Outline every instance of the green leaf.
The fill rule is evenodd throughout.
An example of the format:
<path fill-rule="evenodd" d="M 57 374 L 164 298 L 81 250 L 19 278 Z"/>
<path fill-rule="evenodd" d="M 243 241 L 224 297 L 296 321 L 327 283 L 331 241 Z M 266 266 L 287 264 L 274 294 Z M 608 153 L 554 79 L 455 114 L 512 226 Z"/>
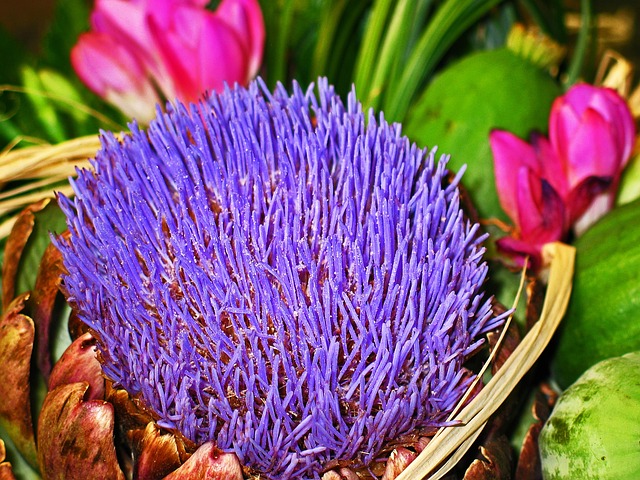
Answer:
<path fill-rule="evenodd" d="M 13 473 L 16 479 L 21 480 L 40 480 L 41 476 L 29 464 L 19 452 L 13 443 L 10 437 L 3 427 L 0 424 L 0 437 L 4 442 L 6 450 L 6 461 L 11 463 Z"/>
<path fill-rule="evenodd" d="M 367 98 L 370 91 L 370 82 L 378 58 L 377 54 L 384 35 L 384 31 L 392 4 L 392 0 L 376 0 L 368 21 L 357 63 L 355 71 L 355 84 L 358 91 Z"/>
<path fill-rule="evenodd" d="M 622 174 L 616 204 L 621 205 L 628 203 L 640 197 L 640 155 L 636 155 L 629 161 Z"/>
<path fill-rule="evenodd" d="M 89 29 L 89 7 L 92 2 L 87 2 L 83 0 L 57 0 L 52 23 L 43 41 L 42 56 L 43 65 L 51 67 L 70 77 L 75 75 L 70 62 L 70 53 L 72 48 L 76 43 L 80 34 Z"/>
<path fill-rule="evenodd" d="M 71 309 L 67 302 L 63 302 L 59 309 L 57 309 L 56 321 L 52 321 L 52 329 L 50 343 L 51 358 L 54 364 L 60 358 L 69 345 L 71 345 L 72 341 L 68 328 L 68 323 L 71 312 Z"/>
<path fill-rule="evenodd" d="M 404 50 L 410 35 L 411 18 L 413 17 L 414 11 L 409 0 L 399 0 L 391 17 L 390 23 L 383 40 L 380 53 L 377 60 L 366 100 L 368 106 L 376 109 L 378 105 L 378 100 L 389 80 L 393 65 L 404 57 Z"/>
<path fill-rule="evenodd" d="M 22 82 L 25 88 L 25 95 L 37 113 L 37 118 L 40 122 L 42 129 L 47 133 L 49 138 L 56 142 L 62 142 L 65 138 L 65 134 L 59 117 L 55 107 L 50 98 L 47 97 L 37 72 L 29 66 L 25 65 L 21 70 L 22 76 Z"/>
<path fill-rule="evenodd" d="M 640 284 L 637 273 L 640 269 L 640 199 L 611 210 L 574 242 L 577 253 L 572 295 L 563 323 L 556 335 L 556 347 L 552 365 L 552 373 L 561 388 L 566 388 L 586 370 L 599 361 L 640 349 Z"/>
<path fill-rule="evenodd" d="M 21 135 L 20 129 L 16 126 L 14 122 L 11 118 L 12 114 L 10 112 L 6 112 L 2 111 L 6 107 L 1 100 L 0 103 L 0 140 L 0 145 L 4 148 L 4 144 L 8 143 L 12 140 Z"/>
<path fill-rule="evenodd" d="M 29 58 L 24 48 L 0 25 L 0 58 L 2 58 L 2 68 L 0 68 L 0 83 L 5 84 L 17 84 L 20 78 L 19 71 L 19 66 Z"/>
<path fill-rule="evenodd" d="M 574 52 L 571 59 L 566 78 L 565 83 L 566 88 L 568 88 L 578 81 L 583 72 L 590 47 L 592 50 L 595 29 L 595 25 L 592 13 L 592 9 L 591 0 L 581 0 L 581 24 Z"/>
<path fill-rule="evenodd" d="M 288 0 L 277 1 L 267 0 L 262 0 L 261 5 L 265 22 L 266 34 L 265 50 L 263 63 L 267 66 L 266 75 L 268 85 L 272 87 L 279 81 L 284 81 L 286 78 L 286 63 L 292 23 L 294 14 L 294 0 Z"/>
<path fill-rule="evenodd" d="M 391 120 L 402 122 L 420 87 L 431 75 L 440 60 L 451 46 L 465 31 L 494 6 L 498 4 L 503 0 L 445 0 L 436 11 L 418 42 L 413 49 L 403 69 L 402 74 L 399 79 L 388 86 L 389 94 L 385 96 L 383 107 L 386 117 Z"/>
<path fill-rule="evenodd" d="M 317 35 L 312 40 L 315 45 L 313 53 L 313 62 L 308 77 L 308 81 L 315 81 L 318 76 L 326 76 L 339 93 L 344 94 L 350 91 L 353 84 L 355 59 L 361 42 L 362 27 L 372 0 L 335 0 L 333 1 L 323 2 L 323 10 L 314 18 L 319 19 Z M 304 61 L 300 55 L 296 56 L 299 61 Z M 301 80 L 305 80 L 304 75 Z"/>
<path fill-rule="evenodd" d="M 50 243 L 50 233 L 62 233 L 66 228 L 66 218 L 56 202 L 51 202 L 42 210 L 35 213 L 35 221 L 33 231 L 24 249 L 20 260 L 20 264 L 16 280 L 16 294 L 32 290 L 34 285 L 40 263 L 45 250 Z"/>
<path fill-rule="evenodd" d="M 57 107 L 62 111 L 69 113 L 76 123 L 81 123 L 87 121 L 89 115 L 86 111 L 76 106 L 83 103 L 83 98 L 77 87 L 63 75 L 51 69 L 41 69 L 38 73 L 41 84 L 45 92 L 51 94 L 53 99 L 63 99 L 65 100 L 56 102 Z"/>
<path fill-rule="evenodd" d="M 532 130 L 546 131 L 552 102 L 561 93 L 561 89 L 552 77 L 542 70 L 508 50 L 504 49 L 476 52 L 454 63 L 439 73 L 410 111 L 404 126 L 404 132 L 421 146 L 438 147 L 439 154 L 451 154 L 451 159 L 447 167 L 456 172 L 466 164 L 467 169 L 462 179 L 481 218 L 486 219 L 492 218 L 507 219 L 499 204 L 493 171 L 493 159 L 489 142 L 489 133 L 494 127 L 507 130 L 523 138 L 527 137 Z M 523 95 L 523 92 L 535 92 L 535 95 Z"/>
<path fill-rule="evenodd" d="M 314 53 L 312 68 L 315 75 L 320 75 L 326 70 L 326 66 L 331 52 L 334 38 L 338 29 L 338 25 L 347 4 L 347 0 L 336 0 L 338 1 L 326 2 L 321 12 L 319 25 L 318 36 Z"/>

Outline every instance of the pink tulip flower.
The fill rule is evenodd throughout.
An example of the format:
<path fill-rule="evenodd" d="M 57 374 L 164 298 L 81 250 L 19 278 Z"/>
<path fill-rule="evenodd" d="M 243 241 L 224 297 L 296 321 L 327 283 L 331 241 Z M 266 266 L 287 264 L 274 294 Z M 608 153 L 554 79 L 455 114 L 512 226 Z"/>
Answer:
<path fill-rule="evenodd" d="M 490 143 L 493 154 L 496 183 L 500 202 L 505 212 L 514 221 L 515 229 L 512 236 L 501 238 L 497 243 L 498 247 L 513 258 L 518 266 L 524 265 L 526 257 L 530 258 L 532 270 L 538 270 L 541 260 L 540 255 L 543 244 L 561 239 L 566 232 L 565 207 L 562 195 L 566 190 L 563 174 L 556 156 L 548 140 L 540 135 L 532 135 L 530 144 L 524 141 L 509 132 L 494 129 L 490 135 Z"/>
<path fill-rule="evenodd" d="M 94 32 L 81 35 L 78 45 L 73 49 L 72 60 L 77 72 L 81 79 L 88 87 L 131 117 L 142 119 L 147 119 L 153 115 L 154 106 L 158 101 L 158 95 L 152 83 L 145 73 L 145 67 L 140 58 L 114 39 L 103 33 Z M 97 72 L 110 72 L 106 76 Z M 76 67 L 81 64 L 81 68 Z"/>
<path fill-rule="evenodd" d="M 631 154 L 635 140 L 635 125 L 626 102 L 613 90 L 584 84 L 573 86 L 564 96 L 557 98 L 551 109 L 549 138 L 536 134 L 532 135 L 529 144 L 507 131 L 495 130 L 490 134 L 490 143 L 494 158 L 497 191 L 503 209 L 515 224 L 511 236 L 498 240 L 498 247 L 521 265 L 527 256 L 531 259 L 531 266 L 535 271 L 541 264 L 540 252 L 543 245 L 551 241 L 566 240 L 571 232 L 579 234 L 612 207 L 621 173 Z"/>
<path fill-rule="evenodd" d="M 206 10 L 207 0 L 97 0 L 91 19 L 92 31 L 82 35 L 72 52 L 72 63 L 79 76 L 93 91 L 118 107 L 126 114 L 146 123 L 154 116 L 157 103 L 178 98 L 185 102 L 196 100 L 207 91 L 221 91 L 225 84 L 245 84 L 257 74 L 262 58 L 265 33 L 262 14 L 257 0 L 223 0 L 216 11 Z"/>
<path fill-rule="evenodd" d="M 568 198 L 571 207 L 569 220 L 577 234 L 581 233 L 609 210 L 613 205 L 621 173 L 631 155 L 635 142 L 635 124 L 627 103 L 615 90 L 584 84 L 578 84 L 573 87 L 563 96 L 556 99 L 552 107 L 549 126 L 549 136 L 564 169 L 568 186 L 574 198 Z"/>

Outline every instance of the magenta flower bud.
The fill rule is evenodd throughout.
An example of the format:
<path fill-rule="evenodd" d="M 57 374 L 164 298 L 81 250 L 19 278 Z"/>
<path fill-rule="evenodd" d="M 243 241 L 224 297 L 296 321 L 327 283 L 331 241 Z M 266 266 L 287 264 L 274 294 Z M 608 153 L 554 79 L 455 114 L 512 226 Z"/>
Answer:
<path fill-rule="evenodd" d="M 530 255 L 533 269 L 540 267 L 540 251 L 545 243 L 558 240 L 565 240 L 572 229 L 579 234 L 612 207 L 621 172 L 630 157 L 635 139 L 635 128 L 631 114 L 624 100 L 614 90 L 583 84 L 572 87 L 564 96 L 557 98 L 551 110 L 549 139 L 534 133 L 529 144 L 508 132 L 496 130 L 490 134 L 490 142 L 494 158 L 496 184 L 501 205 L 514 223 L 512 235 L 499 241 L 498 246 L 522 265 L 525 257 Z"/>
<path fill-rule="evenodd" d="M 621 172 L 629 159 L 635 142 L 635 125 L 630 111 L 625 101 L 615 90 L 586 84 L 577 84 L 554 102 L 550 117 L 549 138 L 564 169 L 569 188 L 574 192 L 573 201 L 568 205 L 571 223 L 579 222 L 578 231 L 582 231 L 610 209 L 613 204 Z M 595 203 L 595 211 L 589 211 L 585 218 L 581 219 Z"/>
<path fill-rule="evenodd" d="M 155 115 L 155 104 L 164 100 L 196 101 L 205 91 L 221 91 L 225 84 L 245 84 L 256 75 L 262 59 L 265 32 L 262 14 L 257 0 L 223 0 L 215 13 L 206 9 L 207 2 L 200 0 L 98 0 L 91 18 L 92 31 L 81 36 L 72 53 L 72 63 L 78 75 L 89 88 L 129 116 L 146 123 Z"/>
<path fill-rule="evenodd" d="M 264 38 L 264 29 L 260 10 L 256 0 L 224 0 L 216 12 L 210 12 L 187 2 L 160 2 L 153 7 L 153 13 L 148 16 L 149 28 L 161 59 L 174 83 L 175 93 L 166 97 L 172 100 L 176 97 L 184 101 L 195 101 L 206 90 L 222 91 L 225 83 L 231 85 L 235 83 L 244 84 L 256 73 L 261 60 Z"/>
<path fill-rule="evenodd" d="M 621 168 L 629 159 L 635 140 L 635 128 L 632 116 L 625 101 L 615 90 L 584 84 L 580 84 L 573 87 L 563 96 L 555 100 L 551 112 L 549 137 L 566 169 L 570 186 L 574 187 L 586 178 L 593 175 L 614 177 L 619 175 Z"/>
<path fill-rule="evenodd" d="M 222 19 L 234 30 L 245 44 L 245 51 L 248 55 L 249 60 L 247 82 L 252 79 L 257 75 L 262 59 L 265 35 L 262 14 L 255 0 L 238 0 L 236 1 L 225 1 L 221 3 L 216 13 Z"/>
<path fill-rule="evenodd" d="M 531 266 L 534 270 L 540 267 L 542 246 L 546 243 L 561 239 L 566 231 L 564 205 L 561 195 L 567 191 L 567 185 L 559 163 L 548 140 L 540 135 L 532 135 L 531 143 L 527 143 L 509 132 L 497 130 L 490 133 L 490 144 L 493 152 L 497 190 L 502 207 L 515 224 L 514 235 L 499 240 L 498 245 L 502 251 L 513 257 L 517 265 L 523 266 L 527 255 L 531 260 Z"/>
<path fill-rule="evenodd" d="M 144 121 L 153 117 L 155 110 L 155 104 L 160 100 L 150 81 L 145 75 L 145 67 L 141 59 L 123 45 L 113 39 L 106 34 L 97 32 L 90 32 L 82 35 L 71 53 L 71 62 L 80 78 L 90 89 L 131 117 L 138 118 Z"/>

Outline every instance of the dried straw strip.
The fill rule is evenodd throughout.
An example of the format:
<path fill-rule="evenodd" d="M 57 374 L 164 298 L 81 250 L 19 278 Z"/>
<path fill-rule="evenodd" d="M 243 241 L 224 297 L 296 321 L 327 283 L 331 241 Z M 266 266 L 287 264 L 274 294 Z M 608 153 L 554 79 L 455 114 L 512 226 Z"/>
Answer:
<path fill-rule="evenodd" d="M 53 168 L 59 174 L 61 165 L 67 166 L 68 172 L 73 173 L 77 164 L 87 165 L 87 159 L 94 156 L 100 146 L 98 135 L 92 135 L 69 140 L 56 145 L 39 145 L 11 150 L 0 155 L 0 184 L 15 180 L 23 180 L 37 178 L 47 178 Z"/>
<path fill-rule="evenodd" d="M 69 195 L 73 193 L 70 185 L 68 184 L 58 184 L 56 187 L 49 190 L 45 190 L 27 193 L 22 195 L 4 200 L 0 204 L 0 215 L 2 215 L 17 210 L 25 208 L 27 206 L 46 198 L 53 198 L 56 192 L 60 192 Z"/>
<path fill-rule="evenodd" d="M 75 138 L 56 145 L 38 145 L 2 152 L 0 156 L 0 187 L 6 186 L 10 181 L 20 181 L 25 183 L 11 190 L 5 190 L 0 193 L 0 215 L 16 214 L 25 207 L 44 198 L 52 198 L 55 192 L 61 192 L 67 195 L 72 194 L 71 186 L 64 179 L 75 175 L 77 167 L 86 168 L 90 166 L 88 159 L 94 157 L 101 145 L 97 135 Z M 13 215 L 4 220 L 0 227 L 0 239 L 7 238 L 17 217 Z"/>
<path fill-rule="evenodd" d="M 0 202 L 23 194 L 27 194 L 35 190 L 39 190 L 56 187 L 55 186 L 61 183 L 68 178 L 68 175 L 61 174 L 63 175 L 52 175 L 39 181 L 37 180 L 26 183 L 10 190 L 7 190 L 0 192 Z"/>
<path fill-rule="evenodd" d="M 435 480 L 446 473 L 473 443 L 472 438 L 479 433 L 490 417 L 500 406 L 520 380 L 529 370 L 541 354 L 551 339 L 565 312 L 571 292 L 575 253 L 573 247 L 556 242 L 544 246 L 544 254 L 551 262 L 548 287 L 540 319 L 527 334 L 502 367 L 479 393 L 460 413 L 457 418 L 461 425 L 441 428 L 427 446 L 396 480 L 405 480 L 425 478 L 441 465 L 436 476 L 429 477 Z"/>

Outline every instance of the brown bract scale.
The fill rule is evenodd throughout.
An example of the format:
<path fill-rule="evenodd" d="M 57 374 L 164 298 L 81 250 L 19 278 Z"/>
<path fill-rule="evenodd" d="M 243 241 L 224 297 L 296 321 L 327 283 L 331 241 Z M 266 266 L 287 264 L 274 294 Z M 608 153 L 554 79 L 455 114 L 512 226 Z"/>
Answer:
<path fill-rule="evenodd" d="M 558 395 L 549 385 L 542 383 L 536 393 L 534 401 L 531 410 L 534 421 L 530 426 L 524 438 L 520 452 L 517 467 L 514 478 L 516 480 L 538 480 L 542 478 L 541 461 L 539 451 L 538 440 L 540 432 L 544 424 L 549 417 L 551 410 L 557 399 Z"/>
<path fill-rule="evenodd" d="M 521 336 L 518 327 L 515 323 L 511 323 L 502 341 L 499 345 L 492 364 L 491 367 L 492 374 L 496 373 L 513 352 L 519 344 L 521 340 Z M 493 350 L 496 346 L 501 336 L 501 332 L 495 331 L 489 333 L 487 336 L 490 349 Z"/>
<path fill-rule="evenodd" d="M 105 383 L 102 373 L 101 367 L 96 357 L 95 346 L 96 342 L 89 332 L 85 334 L 73 341 L 56 363 L 49 378 L 48 387 L 50 391 L 62 385 L 80 382 L 86 382 L 88 386 L 86 397 L 87 401 L 97 399 L 104 400 L 105 396 Z"/>
<path fill-rule="evenodd" d="M 392 452 L 386 464 L 385 471 L 382 480 L 393 480 L 418 456 L 415 452 L 403 447 L 399 447 Z"/>
<path fill-rule="evenodd" d="M 213 480 L 243 480 L 243 470 L 235 454 L 229 453 L 225 453 L 215 447 L 213 442 L 207 442 L 199 447 L 196 451 L 184 464 L 164 478 L 164 480 L 185 480 L 199 478 Z"/>
<path fill-rule="evenodd" d="M 61 253 L 55 246 L 49 245 L 46 249 L 39 267 L 34 288 L 29 303 L 29 310 L 37 331 L 37 363 L 46 380 L 52 370 L 52 360 L 49 346 L 50 342 L 50 334 L 54 320 L 54 311 L 57 301 L 62 299 L 60 292 L 61 275 L 64 270 Z"/>
<path fill-rule="evenodd" d="M 510 480 L 512 463 L 511 458 L 511 447 L 506 436 L 502 435 L 491 440 L 480 446 L 479 451 L 480 455 L 471 464 L 465 473 L 464 480 Z"/>
<path fill-rule="evenodd" d="M 0 480 L 15 480 L 15 477 L 13 473 L 11 465 L 6 459 L 6 452 L 5 445 L 2 439 L 0 439 Z"/>
<path fill-rule="evenodd" d="M 322 476 L 322 480 L 360 480 L 361 477 L 357 475 L 357 473 L 350 469 L 345 467 L 334 470 L 328 471 Z"/>
<path fill-rule="evenodd" d="M 118 480 L 124 480 L 125 476 L 119 466 L 114 443 L 114 411 L 112 405 L 102 400 L 85 400 L 89 385 L 85 382 L 60 385 L 47 393 L 38 422 L 38 459 L 41 473 L 45 479 L 58 479 L 63 480 L 86 479 L 89 472 L 92 478 L 100 478 Z"/>
<path fill-rule="evenodd" d="M 180 466 L 183 462 L 181 455 L 186 457 L 186 452 L 182 451 L 175 436 L 167 433 L 163 434 L 154 422 L 149 422 L 144 429 L 130 430 L 127 435 L 132 451 L 132 456 L 134 460 L 134 478 L 141 480 L 150 480 L 163 478 Z"/>
<path fill-rule="evenodd" d="M 19 451 L 32 465 L 36 465 L 36 458 L 30 398 L 30 383 L 31 357 L 33 347 L 34 331 L 33 321 L 22 313 L 28 294 L 23 294 L 16 298 L 6 309 L 0 321 L 0 380 L 0 423 L 9 434 Z"/>
<path fill-rule="evenodd" d="M 16 296 L 16 287 L 15 283 L 17 274 L 20 266 L 20 258 L 32 232 L 35 224 L 35 213 L 44 209 L 51 201 L 51 199 L 46 199 L 32 205 L 23 210 L 18 216 L 6 243 L 2 269 L 2 302 L 3 310 L 6 310 L 8 306 Z"/>

